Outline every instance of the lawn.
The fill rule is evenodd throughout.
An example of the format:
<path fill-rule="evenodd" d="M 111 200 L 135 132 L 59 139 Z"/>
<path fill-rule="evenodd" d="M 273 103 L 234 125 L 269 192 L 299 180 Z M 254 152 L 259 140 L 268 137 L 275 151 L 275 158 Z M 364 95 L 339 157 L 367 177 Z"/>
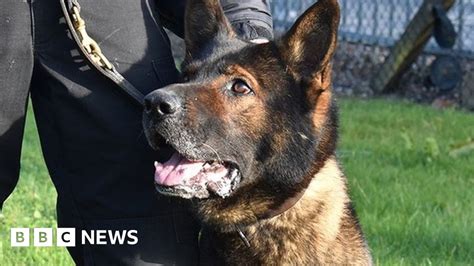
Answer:
<path fill-rule="evenodd" d="M 441 111 L 408 103 L 383 100 L 341 100 L 341 139 L 338 152 L 350 183 L 351 191 L 359 216 L 376 263 L 382 265 L 465 265 L 474 264 L 474 115 L 464 112 L 452 110 Z M 10 248 L 10 227 L 55 227 L 55 208 L 56 194 L 44 165 L 39 146 L 34 120 L 30 113 L 28 119 L 23 149 L 21 179 L 15 191 L 5 204 L 3 212 L 0 216 L 0 265 L 68 265 L 73 264 L 63 248 Z"/>

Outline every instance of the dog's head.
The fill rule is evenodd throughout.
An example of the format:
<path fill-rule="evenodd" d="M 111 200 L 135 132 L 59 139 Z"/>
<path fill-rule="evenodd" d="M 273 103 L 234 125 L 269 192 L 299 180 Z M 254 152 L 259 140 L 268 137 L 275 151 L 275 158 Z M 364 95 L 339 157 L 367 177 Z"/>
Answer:
<path fill-rule="evenodd" d="M 330 63 L 336 44 L 339 19 L 339 8 L 336 0 L 320 0 L 304 13 L 287 33 L 278 41 L 261 44 L 253 44 L 239 39 L 226 19 L 218 0 L 189 0 L 186 11 L 186 57 L 182 67 L 183 83 L 174 84 L 157 90 L 147 96 L 143 121 L 146 134 L 151 145 L 156 147 L 164 140 L 175 149 L 175 154 L 166 163 L 157 163 L 155 180 L 159 191 L 165 194 L 187 198 L 198 198 L 198 212 L 204 221 L 225 228 L 232 225 L 253 223 L 269 209 L 274 208 L 306 187 L 325 159 L 334 153 L 336 134 L 336 119 L 331 94 L 331 68 Z"/>

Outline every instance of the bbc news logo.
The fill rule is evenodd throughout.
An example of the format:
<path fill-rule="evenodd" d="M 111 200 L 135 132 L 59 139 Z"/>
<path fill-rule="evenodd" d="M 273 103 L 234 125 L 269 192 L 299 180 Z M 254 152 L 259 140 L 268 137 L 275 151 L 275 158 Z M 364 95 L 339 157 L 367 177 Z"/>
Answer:
<path fill-rule="evenodd" d="M 53 228 L 33 228 L 32 230 L 29 228 L 11 228 L 11 247 L 27 247 L 31 246 L 40 247 L 50 247 L 54 244 L 59 247 L 72 247 L 76 246 L 76 228 L 56 228 L 55 238 L 53 232 Z M 91 244 L 89 245 L 135 245 L 138 243 L 137 230 L 81 230 L 79 236 L 81 245 Z M 31 244 L 30 239 L 34 239 Z"/>

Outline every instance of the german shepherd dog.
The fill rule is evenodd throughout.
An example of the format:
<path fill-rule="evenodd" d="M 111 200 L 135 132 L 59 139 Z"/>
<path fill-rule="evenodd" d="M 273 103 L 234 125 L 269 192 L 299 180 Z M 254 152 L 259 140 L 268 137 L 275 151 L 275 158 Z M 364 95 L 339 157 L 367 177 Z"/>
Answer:
<path fill-rule="evenodd" d="M 155 182 L 157 190 L 163 194 L 194 200 L 197 215 L 203 225 L 200 238 L 203 257 L 216 264 L 295 264 L 300 265 L 343 264 L 372 265 L 370 253 L 348 195 L 346 181 L 335 156 L 337 136 L 337 111 L 331 89 L 331 61 L 336 45 L 339 20 L 339 7 L 336 0 L 320 0 L 306 11 L 280 40 L 261 44 L 253 44 L 238 38 L 225 17 L 218 0 L 189 0 L 186 9 L 185 33 L 186 56 L 182 66 L 183 83 L 173 84 L 150 93 L 146 98 L 143 122 L 147 137 L 152 147 L 157 148 L 165 141 L 176 151 L 169 160 L 163 163 L 156 162 Z"/>

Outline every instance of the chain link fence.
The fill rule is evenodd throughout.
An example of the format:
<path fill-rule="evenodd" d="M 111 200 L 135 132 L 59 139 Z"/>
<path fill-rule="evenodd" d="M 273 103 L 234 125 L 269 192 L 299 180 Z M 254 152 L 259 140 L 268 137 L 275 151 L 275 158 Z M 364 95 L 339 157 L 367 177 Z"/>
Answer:
<path fill-rule="evenodd" d="M 351 96 L 370 97 L 378 92 L 369 82 L 377 74 L 394 45 L 400 38 L 422 4 L 424 0 L 339 0 L 341 8 L 341 20 L 339 34 L 339 42 L 333 62 L 333 80 L 334 88 L 339 94 Z M 450 49 L 443 49 L 431 38 L 425 48 L 423 53 L 417 57 L 415 61 L 398 81 L 396 93 L 405 98 L 418 102 L 429 103 L 435 105 L 466 106 L 466 102 L 471 101 L 467 108 L 474 109 L 474 84 L 474 12 L 474 0 L 455 0 L 455 3 L 448 12 L 448 16 L 455 28 L 457 35 L 454 47 Z M 429 80 L 432 75 L 431 67 L 434 61 L 445 55 L 454 56 L 460 63 L 462 74 L 464 80 L 457 83 L 457 87 L 448 91 L 442 89 Z M 276 33 L 281 33 L 287 30 L 302 13 L 317 0 L 272 0 L 272 13 L 274 20 L 274 28 Z"/>
<path fill-rule="evenodd" d="M 391 47 L 400 37 L 422 3 L 422 0 L 340 0 L 341 11 L 340 40 L 345 41 L 370 45 L 375 45 L 383 47 Z M 453 49 L 456 55 L 474 58 L 474 0 L 457 0 L 455 4 L 447 14 L 453 23 L 457 32 L 457 40 Z M 315 0 L 272 0 L 272 9 L 275 30 L 282 31 L 288 29 L 300 14 L 315 2 Z M 447 51 L 442 49 L 431 39 L 426 48 L 425 51 L 433 53 L 447 53 Z"/>

